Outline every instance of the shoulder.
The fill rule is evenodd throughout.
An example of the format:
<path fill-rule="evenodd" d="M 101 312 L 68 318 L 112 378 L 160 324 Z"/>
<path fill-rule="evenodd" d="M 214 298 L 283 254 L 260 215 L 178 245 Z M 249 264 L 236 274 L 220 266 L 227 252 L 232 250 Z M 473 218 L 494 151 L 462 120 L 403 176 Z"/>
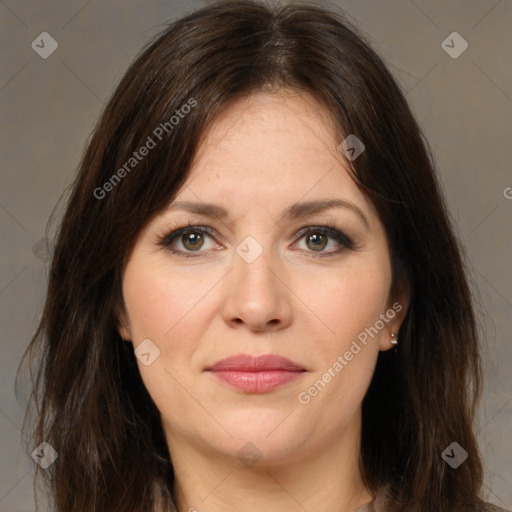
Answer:
<path fill-rule="evenodd" d="M 356 509 L 354 512 L 385 512 L 394 509 L 392 505 L 393 501 L 390 495 L 389 489 L 389 485 L 385 485 L 377 491 L 373 501 L 362 506 Z M 471 507 L 471 512 L 512 512 L 512 509 L 506 509 L 494 504 L 480 500 Z"/>

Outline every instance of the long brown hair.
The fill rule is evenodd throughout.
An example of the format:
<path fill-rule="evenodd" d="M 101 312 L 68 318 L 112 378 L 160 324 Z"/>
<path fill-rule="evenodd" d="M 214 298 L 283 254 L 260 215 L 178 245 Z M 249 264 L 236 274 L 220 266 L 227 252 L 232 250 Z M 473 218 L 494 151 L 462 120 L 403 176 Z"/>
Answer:
<path fill-rule="evenodd" d="M 216 2 L 175 21 L 146 47 L 125 74 L 98 121 L 67 199 L 67 206 L 57 234 L 42 320 L 23 358 L 33 370 L 34 388 L 25 423 L 32 432 L 30 451 L 45 440 L 55 449 L 59 457 L 41 475 L 57 512 L 154 511 L 154 488 L 169 498 L 173 473 L 158 411 L 143 385 L 131 345 L 121 340 L 116 329 L 116 311 L 123 305 L 121 286 L 123 268 L 139 232 L 172 200 L 184 183 L 201 136 L 225 105 L 255 91 L 284 88 L 309 92 L 335 119 L 338 141 L 354 133 L 367 149 L 351 163 L 354 180 L 376 207 L 387 233 L 392 263 L 394 292 L 407 284 L 411 292 L 410 306 L 400 331 L 397 351 L 380 352 L 372 383 L 364 399 L 360 467 L 365 482 L 372 492 L 388 483 L 394 511 L 460 511 L 478 501 L 483 477 L 482 463 L 472 424 L 482 389 L 475 316 L 461 249 L 454 234 L 427 144 L 399 86 L 369 44 L 341 12 L 305 3 L 271 6 L 249 0 Z M 456 440 L 470 456 L 457 470 L 449 467 L 440 454 Z M 142 146 L 147 146 L 153 145 L 142 159 L 130 160 Z"/>

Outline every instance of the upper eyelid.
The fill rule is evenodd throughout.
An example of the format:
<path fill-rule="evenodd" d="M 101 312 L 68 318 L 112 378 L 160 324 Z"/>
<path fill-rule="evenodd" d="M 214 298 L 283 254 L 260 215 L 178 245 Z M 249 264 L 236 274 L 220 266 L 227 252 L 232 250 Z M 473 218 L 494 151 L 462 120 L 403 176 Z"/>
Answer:
<path fill-rule="evenodd" d="M 192 216 L 182 220 L 176 219 L 165 220 L 165 217 L 161 227 L 157 228 L 159 232 L 168 234 L 179 229 L 183 229 L 188 227 L 193 228 L 200 228 L 207 227 L 213 230 L 221 240 L 228 241 L 228 238 L 220 233 L 218 229 L 208 224 L 208 220 L 200 216 L 196 217 Z M 311 227 L 327 227 L 342 232 L 346 231 L 342 228 L 337 228 L 336 224 L 341 221 L 332 215 L 327 219 L 317 219 L 317 221 L 309 221 L 306 219 L 297 219 L 293 224 L 301 224 L 302 226 L 299 230 Z M 209 219 L 214 223 L 218 221 L 228 232 L 230 236 L 236 239 L 234 232 L 222 219 Z M 320 212 L 314 217 L 330 212 Z M 277 222 L 269 231 L 275 227 L 280 222 Z"/>
<path fill-rule="evenodd" d="M 338 243 L 347 247 L 353 248 L 355 245 L 353 238 L 333 225 L 319 223 L 317 224 L 309 224 L 300 228 L 294 235 L 298 241 L 308 234 L 308 232 L 314 232 L 315 229 L 319 231 L 324 230 L 326 235 L 329 236 Z M 216 229 L 206 225 L 195 223 L 191 220 L 187 224 L 168 230 L 166 235 L 161 236 L 159 244 L 164 246 L 173 244 L 182 234 L 195 230 L 207 235 L 214 239 L 217 237 L 224 241 L 224 237 L 218 233 Z M 327 231 L 334 231 L 342 238 L 346 238 L 346 243 L 342 239 L 341 241 L 336 239 L 335 233 L 330 233 Z M 193 253 L 195 251 L 177 251 L 180 252 L 189 252 Z M 198 253 L 207 252 L 199 250 Z"/>

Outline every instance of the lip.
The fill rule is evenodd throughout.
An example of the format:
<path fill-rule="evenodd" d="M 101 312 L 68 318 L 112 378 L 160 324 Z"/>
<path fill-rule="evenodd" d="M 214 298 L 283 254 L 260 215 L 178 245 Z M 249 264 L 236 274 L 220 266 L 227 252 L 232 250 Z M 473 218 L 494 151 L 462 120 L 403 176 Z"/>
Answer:
<path fill-rule="evenodd" d="M 213 365 L 207 368 L 207 370 L 214 371 L 226 371 L 230 370 L 235 371 L 251 372 L 283 370 L 290 371 L 305 371 L 303 367 L 284 357 L 272 354 L 265 354 L 256 357 L 248 354 L 238 354 L 218 361 Z"/>
<path fill-rule="evenodd" d="M 240 354 L 220 360 L 210 367 L 206 368 L 206 371 L 210 371 L 216 378 L 228 385 L 248 393 L 262 393 L 269 392 L 285 384 L 293 381 L 301 377 L 306 371 L 303 367 L 284 357 L 272 354 L 267 354 L 256 357 L 245 354 Z"/>

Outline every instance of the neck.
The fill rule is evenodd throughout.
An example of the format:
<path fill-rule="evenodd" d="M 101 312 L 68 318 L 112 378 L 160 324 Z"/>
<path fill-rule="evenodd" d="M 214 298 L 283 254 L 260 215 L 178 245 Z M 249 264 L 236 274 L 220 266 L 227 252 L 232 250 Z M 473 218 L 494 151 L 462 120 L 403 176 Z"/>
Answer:
<path fill-rule="evenodd" d="M 372 501 L 372 496 L 364 486 L 359 468 L 360 440 L 360 421 L 354 421 L 346 431 L 333 438 L 323 438 L 321 446 L 304 447 L 299 456 L 293 455 L 276 461 L 264 455 L 255 465 L 245 465 L 236 457 L 216 452 L 174 432 L 166 431 L 174 470 L 173 494 L 178 512 L 233 512 L 243 510 L 247 512 L 270 512 L 314 510 L 318 512 L 352 512 L 359 507 Z"/>

